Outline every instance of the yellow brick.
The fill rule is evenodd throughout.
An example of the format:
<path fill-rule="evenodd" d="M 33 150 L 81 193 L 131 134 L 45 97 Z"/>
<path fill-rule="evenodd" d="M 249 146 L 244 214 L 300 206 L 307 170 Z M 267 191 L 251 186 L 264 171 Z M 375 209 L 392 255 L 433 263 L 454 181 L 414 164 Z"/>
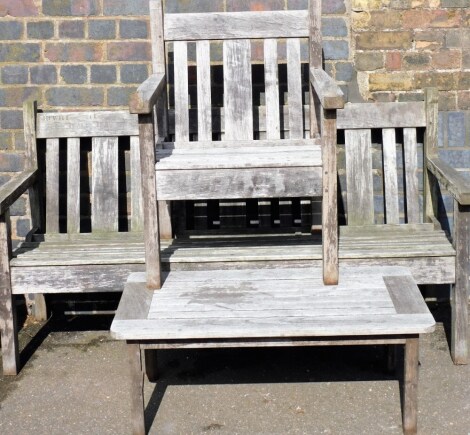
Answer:
<path fill-rule="evenodd" d="M 370 10 L 379 9 L 384 5 L 388 5 L 389 1 L 385 0 L 352 0 L 352 8 L 353 10 L 364 11 Z"/>
<path fill-rule="evenodd" d="M 412 75 L 405 73 L 374 73 L 369 75 L 369 90 L 373 92 L 374 91 L 407 91 L 413 89 L 413 84 Z"/>

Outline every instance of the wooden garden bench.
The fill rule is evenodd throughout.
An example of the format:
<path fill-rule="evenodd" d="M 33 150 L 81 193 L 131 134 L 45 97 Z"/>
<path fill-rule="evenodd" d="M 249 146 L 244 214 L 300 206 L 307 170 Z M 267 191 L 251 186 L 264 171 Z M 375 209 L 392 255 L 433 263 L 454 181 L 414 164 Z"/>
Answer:
<path fill-rule="evenodd" d="M 164 14 L 161 0 L 150 0 L 154 74 L 141 85 L 131 101 L 131 111 L 139 116 L 146 258 L 146 274 L 130 277 L 111 328 L 114 337 L 128 341 L 132 373 L 133 431 L 137 434 L 145 433 L 143 390 L 143 372 L 153 378 L 155 369 L 152 349 L 199 347 L 234 347 L 351 344 L 406 344 L 406 374 L 404 428 L 407 433 L 416 433 L 416 389 L 418 362 L 417 335 L 433 330 L 434 322 L 410 274 L 402 268 L 342 267 L 338 283 L 338 224 L 337 218 L 336 111 L 344 106 L 342 92 L 322 69 L 321 42 L 321 2 L 310 1 L 308 10 L 228 13 Z M 314 236 L 264 236 L 238 237 L 210 236 L 171 240 L 171 201 L 263 200 L 279 198 L 301 198 L 316 197 L 322 201 L 322 237 L 317 251 Z M 257 63 L 263 64 L 265 107 L 253 109 L 254 95 L 253 78 Z M 288 105 L 280 107 L 280 72 L 286 70 Z M 214 88 L 223 82 L 223 107 L 213 107 Z M 222 48 L 223 73 L 220 77 L 210 65 Z M 265 120 L 266 137 L 255 137 L 255 120 L 260 123 L 261 115 Z M 307 58 L 302 59 L 301 38 L 307 39 Z M 321 267 L 313 267 L 312 254 L 317 255 Z M 141 350 L 147 350 L 144 370 Z M 309 115 L 305 123 L 305 105 L 310 107 Z M 162 270 L 166 264 L 171 269 L 168 273 Z"/>
<path fill-rule="evenodd" d="M 0 189 L 0 243 L 2 251 L 0 262 L 2 272 L 0 280 L 0 313 L 2 336 L 3 374 L 17 374 L 19 368 L 19 359 L 14 295 L 26 294 L 38 296 L 45 293 L 75 293 L 121 291 L 129 273 L 144 270 L 142 204 L 137 116 L 122 111 L 108 112 L 81 112 L 37 113 L 35 102 L 26 102 L 24 108 L 24 126 L 27 149 L 26 170 Z M 29 189 L 33 232 L 12 255 L 9 206 Z"/>

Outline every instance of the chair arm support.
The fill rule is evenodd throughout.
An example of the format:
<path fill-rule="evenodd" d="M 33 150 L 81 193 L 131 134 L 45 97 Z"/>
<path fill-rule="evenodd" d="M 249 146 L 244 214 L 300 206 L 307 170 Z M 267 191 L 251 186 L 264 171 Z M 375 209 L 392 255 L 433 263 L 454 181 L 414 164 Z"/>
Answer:
<path fill-rule="evenodd" d="M 455 199 L 460 205 L 470 205 L 470 181 L 457 171 L 441 159 L 437 157 L 427 157 L 427 168 L 436 178 L 442 185 Z"/>
<path fill-rule="evenodd" d="M 0 187 L 0 215 L 3 215 L 16 200 L 34 183 L 37 177 L 38 171 L 37 169 L 25 171 L 21 173 Z"/>
<path fill-rule="evenodd" d="M 344 108 L 345 102 L 343 93 L 339 87 L 334 81 L 324 70 L 316 68 L 310 68 L 310 81 L 318 97 L 323 108 L 328 110 L 333 109 L 340 109 Z"/>
<path fill-rule="evenodd" d="M 140 85 L 136 92 L 131 95 L 129 103 L 131 113 L 136 114 L 147 114 L 151 113 L 157 100 L 165 88 L 166 78 L 164 74 L 153 74 L 144 82 Z"/>

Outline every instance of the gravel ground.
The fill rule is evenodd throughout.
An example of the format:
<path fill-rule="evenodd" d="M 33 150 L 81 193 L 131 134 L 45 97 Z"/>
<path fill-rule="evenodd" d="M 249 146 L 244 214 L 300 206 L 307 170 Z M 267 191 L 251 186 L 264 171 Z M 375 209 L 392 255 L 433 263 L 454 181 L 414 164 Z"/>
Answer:
<path fill-rule="evenodd" d="M 145 393 L 149 402 L 146 413 L 152 434 L 200 434 L 211 433 L 244 434 L 401 434 L 400 391 L 397 374 L 386 373 L 383 347 L 366 347 L 160 351 L 159 358 L 161 380 L 158 384 L 146 383 Z M 26 344 L 39 328 L 38 324 L 23 328 L 21 339 L 27 356 L 31 347 L 37 347 L 18 377 L 0 377 L 0 434 L 10 435 L 23 434 L 129 434 L 128 370 L 124 343 L 113 341 L 107 331 L 109 319 L 91 327 L 84 319 L 76 319 L 69 324 L 49 325 L 28 345 Z M 435 333 L 423 337 L 421 341 L 419 399 L 419 434 L 468 435 L 470 431 L 470 366 L 454 366 L 450 358 L 443 324 L 439 322 Z M 91 331 L 80 331 L 76 329 L 96 329 Z"/>

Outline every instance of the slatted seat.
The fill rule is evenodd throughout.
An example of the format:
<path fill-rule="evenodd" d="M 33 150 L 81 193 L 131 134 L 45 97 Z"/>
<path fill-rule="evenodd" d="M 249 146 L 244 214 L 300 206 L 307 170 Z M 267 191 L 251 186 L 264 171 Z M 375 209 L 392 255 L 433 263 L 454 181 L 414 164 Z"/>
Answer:
<path fill-rule="evenodd" d="M 13 295 L 26 295 L 34 302 L 33 307 L 36 317 L 47 319 L 43 293 L 81 293 L 123 290 L 123 284 L 129 273 L 144 270 L 142 201 L 140 171 L 140 154 L 137 117 L 124 111 L 37 113 L 35 101 L 24 104 L 25 134 L 27 149 L 27 169 L 3 189 L 10 189 L 9 197 L 2 194 L 0 237 L 3 248 L 8 247 L 10 236 L 8 206 L 29 189 L 33 231 L 15 252 L 5 251 L 1 259 L 3 270 L 0 297 L 0 313 L 2 332 L 3 374 L 16 374 L 20 368 L 17 337 L 16 310 Z"/>

